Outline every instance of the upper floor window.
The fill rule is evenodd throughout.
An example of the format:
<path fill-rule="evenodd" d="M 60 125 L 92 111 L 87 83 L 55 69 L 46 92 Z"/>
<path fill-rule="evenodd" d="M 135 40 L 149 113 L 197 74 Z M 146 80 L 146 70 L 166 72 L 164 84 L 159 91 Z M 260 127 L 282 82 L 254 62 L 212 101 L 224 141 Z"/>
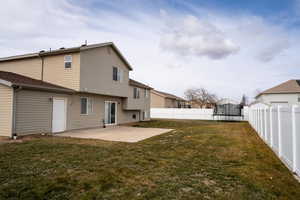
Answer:
<path fill-rule="evenodd" d="M 148 98 L 149 97 L 149 93 L 148 89 L 145 89 L 145 98 Z"/>
<path fill-rule="evenodd" d="M 139 99 L 140 97 L 140 92 L 139 88 L 132 88 L 134 89 L 133 93 L 134 91 L 133 96 L 134 99 Z"/>
<path fill-rule="evenodd" d="M 113 67 L 113 80 L 115 81 L 122 82 L 123 80 L 123 70 L 117 67 Z"/>
<path fill-rule="evenodd" d="M 64 60 L 66 70 L 68 68 L 70 68 L 72 67 L 72 56 L 70 55 L 66 55 L 65 57 L 64 55 Z"/>

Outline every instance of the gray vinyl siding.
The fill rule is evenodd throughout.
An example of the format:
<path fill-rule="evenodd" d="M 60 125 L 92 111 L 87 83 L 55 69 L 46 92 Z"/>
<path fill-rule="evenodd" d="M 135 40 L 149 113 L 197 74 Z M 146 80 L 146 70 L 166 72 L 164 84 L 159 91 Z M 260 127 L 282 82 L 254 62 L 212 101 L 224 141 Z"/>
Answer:
<path fill-rule="evenodd" d="M 51 132 L 52 128 L 52 104 L 53 102 L 49 99 L 52 97 L 68 97 L 68 95 L 36 91 L 28 90 L 21 90 L 16 93 L 16 121 L 15 130 L 18 135 L 32 134 L 37 133 L 46 133 Z"/>
<path fill-rule="evenodd" d="M 129 70 L 125 64 L 111 47 L 100 47 L 102 48 L 97 48 L 81 51 L 80 56 L 80 91 L 85 92 L 94 93 L 113 96 L 126 97 L 128 96 L 129 80 Z M 123 78 L 122 82 L 116 81 L 113 80 L 113 67 L 119 68 L 123 70 Z"/>
<path fill-rule="evenodd" d="M 54 97 L 67 99 L 67 125 L 66 130 L 70 130 L 86 128 L 100 127 L 104 126 L 102 122 L 104 118 L 105 106 L 104 101 L 116 101 L 118 110 L 117 117 L 117 123 L 121 124 L 139 121 L 139 111 L 126 111 L 122 108 L 124 100 L 121 98 L 100 95 L 82 94 L 74 94 L 72 95 L 30 90 L 21 90 L 16 93 L 16 128 L 15 132 L 19 135 L 23 135 L 41 133 L 48 133 L 52 132 L 52 109 L 53 103 L 51 99 Z M 93 99 L 93 113 L 86 115 L 80 115 L 80 97 L 87 97 Z M 133 119 L 133 114 L 136 114 L 136 119 Z"/>

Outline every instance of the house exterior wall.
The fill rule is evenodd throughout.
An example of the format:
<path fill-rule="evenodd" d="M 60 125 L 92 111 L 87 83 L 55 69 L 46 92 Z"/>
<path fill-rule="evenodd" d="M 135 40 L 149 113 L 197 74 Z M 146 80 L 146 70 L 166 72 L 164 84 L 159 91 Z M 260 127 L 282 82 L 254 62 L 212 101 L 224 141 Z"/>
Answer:
<path fill-rule="evenodd" d="M 102 48 L 97 48 L 81 51 L 81 57 L 80 61 L 81 65 L 80 78 L 80 91 L 92 93 L 96 93 L 106 95 L 124 97 L 128 97 L 129 83 L 129 70 L 113 49 L 110 47 L 100 47 Z M 113 78 L 113 67 L 120 67 L 123 71 L 123 78 L 122 82 L 114 81 Z"/>
<path fill-rule="evenodd" d="M 134 86 L 130 86 L 127 93 L 128 94 L 128 98 L 125 99 L 124 105 L 124 109 L 129 110 L 140 110 L 150 112 L 150 104 L 151 100 L 150 89 L 141 88 Z M 140 98 L 136 99 L 134 97 L 134 88 L 139 88 L 140 92 Z M 146 90 L 148 95 L 147 97 L 146 95 Z"/>
<path fill-rule="evenodd" d="M 80 87 L 80 53 L 68 53 L 66 54 L 65 54 L 49 56 L 44 57 L 44 66 L 43 81 L 49 82 L 58 85 L 79 91 Z M 72 57 L 72 67 L 66 69 L 64 63 L 64 56 L 67 55 L 71 55 Z"/>
<path fill-rule="evenodd" d="M 11 137 L 12 135 L 12 128 L 13 108 L 13 88 L 0 84 L 0 136 L 4 136 Z"/>
<path fill-rule="evenodd" d="M 69 98 L 70 95 L 52 93 L 50 92 L 45 92 L 30 90 L 20 90 L 15 94 L 16 102 L 15 131 L 18 135 L 22 135 L 40 133 L 48 133 L 52 131 L 52 107 L 53 103 L 51 99 L 53 97 L 62 97 Z"/>
<path fill-rule="evenodd" d="M 151 108 L 164 108 L 165 106 L 165 98 L 152 92 L 151 93 Z"/>
<path fill-rule="evenodd" d="M 0 62 L 0 71 L 4 71 L 16 73 L 22 75 L 36 79 L 41 79 L 42 68 L 41 62 L 42 64 L 41 58 L 27 58 L 29 59 L 24 59 L 16 60 L 12 61 Z"/>
<path fill-rule="evenodd" d="M 178 108 L 178 101 L 174 99 L 166 98 L 165 99 L 165 107 L 168 108 Z"/>
<path fill-rule="evenodd" d="M 103 125 L 102 121 L 104 118 L 105 101 L 117 101 L 117 123 L 120 124 L 139 121 L 140 111 L 126 111 L 122 109 L 123 99 L 121 98 L 108 96 L 89 94 L 81 93 L 83 94 L 71 94 L 73 95 L 38 91 L 30 90 L 19 90 L 16 95 L 16 133 L 19 135 L 42 133 L 47 133 L 52 132 L 52 113 L 53 101 L 50 99 L 54 97 L 59 98 L 67 98 L 67 117 L 66 130 L 70 130 L 97 127 L 102 127 Z M 93 112 L 87 115 L 80 115 L 80 97 L 85 97 L 92 98 L 93 104 Z M 132 119 L 134 114 L 136 115 L 136 119 Z"/>
<path fill-rule="evenodd" d="M 274 105 L 291 105 L 295 104 L 300 105 L 300 101 L 299 103 L 298 98 L 300 98 L 300 94 L 296 94 L 297 93 L 293 94 L 264 94 L 260 95 L 257 99 L 260 103 L 261 102 Z"/>

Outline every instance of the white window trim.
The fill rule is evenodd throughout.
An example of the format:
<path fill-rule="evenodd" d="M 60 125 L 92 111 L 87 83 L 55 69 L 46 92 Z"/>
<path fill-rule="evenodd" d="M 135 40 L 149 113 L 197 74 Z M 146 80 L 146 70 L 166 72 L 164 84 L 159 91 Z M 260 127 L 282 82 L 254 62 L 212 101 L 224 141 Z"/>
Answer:
<path fill-rule="evenodd" d="M 65 55 L 64 58 L 64 68 L 67 69 L 72 69 L 72 55 Z M 67 68 L 66 67 L 66 63 L 71 63 L 71 67 Z M 69 59 L 71 60 L 66 60 L 67 57 L 71 58 Z"/>
<path fill-rule="evenodd" d="M 88 97 L 88 104 L 87 102 L 88 106 L 88 114 L 93 114 L 94 112 L 94 104 L 93 106 L 94 102 L 94 100 L 91 96 L 89 99 Z M 90 106 L 90 110 L 89 108 Z"/>
<path fill-rule="evenodd" d="M 149 93 L 148 89 L 145 89 L 145 96 L 143 97 L 148 98 L 149 97 Z"/>
<path fill-rule="evenodd" d="M 112 80 L 116 82 L 122 83 L 124 79 L 124 70 L 119 67 L 113 66 L 113 70 L 115 68 L 117 68 L 117 80 Z"/>
<path fill-rule="evenodd" d="M 140 99 L 140 88 L 136 87 L 134 87 L 133 91 L 134 89 L 133 94 L 133 98 L 136 99 Z M 135 94 L 134 90 L 135 92 L 135 88 L 137 92 L 136 93 L 136 97 Z"/>
<path fill-rule="evenodd" d="M 104 124 L 107 126 L 113 126 L 118 124 L 117 119 L 118 121 L 118 102 L 116 101 L 104 101 L 104 106 L 106 102 L 107 103 L 115 103 L 115 123 L 109 124 Z M 105 112 L 107 111 L 104 111 L 104 116 L 106 113 Z M 105 116 L 104 117 L 105 119 Z"/>

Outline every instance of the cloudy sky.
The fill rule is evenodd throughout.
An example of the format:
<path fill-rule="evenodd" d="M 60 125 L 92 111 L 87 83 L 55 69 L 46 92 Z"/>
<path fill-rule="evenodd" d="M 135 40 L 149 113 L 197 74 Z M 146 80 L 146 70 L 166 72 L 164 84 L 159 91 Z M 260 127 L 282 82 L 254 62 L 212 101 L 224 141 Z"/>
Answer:
<path fill-rule="evenodd" d="M 233 0 L 185 0 L 88 0 L 84 1 L 76 0 L 11 0 L 1 2 L 0 13 L 0 57 L 39 51 L 43 49 L 77 46 L 83 44 L 86 39 L 89 44 L 102 42 L 113 41 L 118 47 L 134 68 L 131 77 L 139 81 L 149 84 L 156 89 L 182 96 L 185 90 L 192 87 L 204 87 L 222 97 L 229 97 L 239 101 L 243 93 L 253 98 L 257 89 L 263 90 L 286 80 L 300 78 L 300 0 L 247 0 L 243 1 Z"/>

